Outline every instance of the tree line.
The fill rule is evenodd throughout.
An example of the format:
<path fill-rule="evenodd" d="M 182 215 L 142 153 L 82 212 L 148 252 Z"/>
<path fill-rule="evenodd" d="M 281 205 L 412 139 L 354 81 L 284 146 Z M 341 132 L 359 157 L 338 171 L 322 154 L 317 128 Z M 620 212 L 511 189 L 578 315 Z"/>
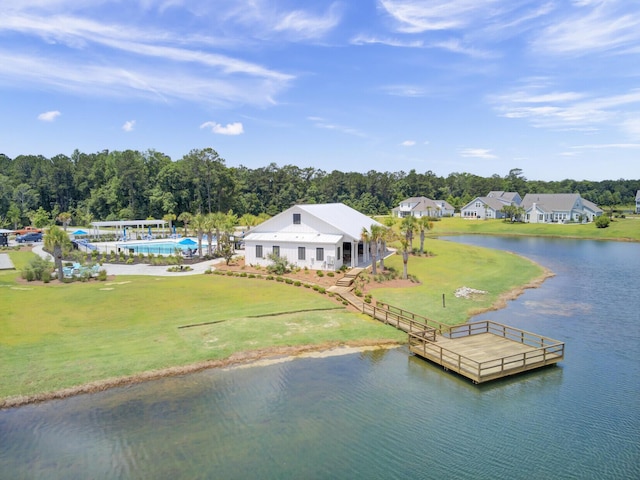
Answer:
<path fill-rule="evenodd" d="M 483 177 L 467 173 L 452 173 L 443 178 L 430 171 L 420 173 L 415 170 L 391 172 L 369 171 L 365 173 L 333 171 L 310 167 L 302 168 L 292 165 L 279 166 L 274 163 L 258 168 L 228 166 L 213 148 L 193 149 L 177 161 L 153 149 L 142 152 L 130 150 L 83 153 L 76 149 L 70 157 L 62 154 L 49 158 L 39 155 L 22 155 L 12 158 L 0 153 L 0 229 L 12 226 L 60 221 L 60 217 L 73 224 L 86 225 L 95 220 L 119 220 L 176 217 L 183 213 L 206 214 L 217 212 L 232 212 L 236 215 L 272 216 L 297 203 L 323 203 L 342 202 L 368 215 L 387 214 L 405 198 L 419 196 L 445 200 L 458 209 L 478 196 L 484 196 L 491 190 L 516 191 L 522 196 L 529 192 L 544 193 L 580 193 L 583 197 L 603 207 L 634 203 L 636 191 L 640 188 L 640 180 L 607 180 L 598 182 L 569 180 L 547 182 L 525 179 L 522 169 L 514 168 L 504 176 Z"/>

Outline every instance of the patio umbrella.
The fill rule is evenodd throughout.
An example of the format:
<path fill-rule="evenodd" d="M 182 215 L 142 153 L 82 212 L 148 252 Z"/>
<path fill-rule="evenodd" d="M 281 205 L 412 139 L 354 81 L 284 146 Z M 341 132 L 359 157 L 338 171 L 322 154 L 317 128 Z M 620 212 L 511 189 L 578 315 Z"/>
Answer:
<path fill-rule="evenodd" d="M 88 235 L 88 233 L 86 231 L 82 230 L 77 230 L 73 232 L 72 235 Z"/>
<path fill-rule="evenodd" d="M 195 245 L 198 243 L 189 238 L 186 238 L 178 242 L 181 245 Z"/>

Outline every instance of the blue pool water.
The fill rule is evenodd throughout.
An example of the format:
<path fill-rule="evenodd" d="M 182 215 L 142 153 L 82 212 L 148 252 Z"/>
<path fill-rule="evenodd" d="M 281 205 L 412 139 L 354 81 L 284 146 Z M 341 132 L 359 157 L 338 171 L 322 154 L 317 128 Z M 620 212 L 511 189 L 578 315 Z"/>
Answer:
<path fill-rule="evenodd" d="M 197 243 L 193 245 L 182 245 L 177 242 L 148 242 L 150 243 L 123 244 L 119 244 L 118 247 L 126 251 L 133 250 L 135 254 L 141 253 L 146 255 L 150 253 L 168 255 L 175 254 L 177 249 L 178 252 L 190 249 L 197 249 Z M 206 244 L 203 241 L 203 248 Z"/>

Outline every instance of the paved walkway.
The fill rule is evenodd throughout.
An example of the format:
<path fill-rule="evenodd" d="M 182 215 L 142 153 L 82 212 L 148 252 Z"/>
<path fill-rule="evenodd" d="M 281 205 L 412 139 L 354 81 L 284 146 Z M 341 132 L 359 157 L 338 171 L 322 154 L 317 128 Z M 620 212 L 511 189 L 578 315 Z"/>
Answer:
<path fill-rule="evenodd" d="M 101 268 L 106 270 L 108 275 L 139 275 L 162 276 L 181 276 L 202 274 L 208 269 L 214 270 L 213 265 L 214 261 L 208 260 L 189 265 L 192 269 L 191 271 L 177 272 L 167 272 L 168 266 L 153 266 L 145 264 L 137 264 L 129 265 L 104 263 Z M 43 245 L 34 245 L 33 252 L 39 255 L 43 258 L 53 261 L 53 257 L 48 253 L 43 250 Z"/>
<path fill-rule="evenodd" d="M 15 269 L 15 267 L 10 258 L 8 254 L 4 253 L 0 255 L 0 270 L 10 270 Z"/>

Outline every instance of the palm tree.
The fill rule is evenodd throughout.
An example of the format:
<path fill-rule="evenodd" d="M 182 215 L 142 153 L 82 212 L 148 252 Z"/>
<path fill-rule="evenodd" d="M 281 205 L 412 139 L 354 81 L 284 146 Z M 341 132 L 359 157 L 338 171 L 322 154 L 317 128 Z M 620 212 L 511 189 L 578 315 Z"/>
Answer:
<path fill-rule="evenodd" d="M 407 217 L 403 218 L 400 227 L 401 232 L 403 233 L 408 243 L 409 248 L 412 252 L 413 248 L 413 239 L 414 233 L 417 227 L 416 222 L 416 218 L 412 216 Z"/>
<path fill-rule="evenodd" d="M 212 256 L 213 254 L 213 246 L 212 248 L 213 240 L 213 231 L 218 229 L 216 215 L 217 214 L 211 213 L 205 215 L 205 221 L 203 227 L 204 232 L 207 236 L 207 255 Z M 217 244 L 216 247 L 216 251 L 218 248 L 219 241 L 218 238 L 219 236 L 216 232 L 216 240 Z"/>
<path fill-rule="evenodd" d="M 417 222 L 417 227 L 419 231 L 420 235 L 420 254 L 423 255 L 424 251 L 425 231 L 431 230 L 433 226 L 433 222 L 431 222 L 429 217 L 420 217 Z"/>
<path fill-rule="evenodd" d="M 169 230 L 170 232 L 172 231 L 173 221 L 177 220 L 176 219 L 176 215 L 172 213 L 168 213 L 163 216 L 163 220 L 168 222 L 169 226 Z"/>
<path fill-rule="evenodd" d="M 189 223 L 193 220 L 193 215 L 189 212 L 183 212 L 178 216 L 177 221 L 182 221 L 184 225 L 184 237 L 188 236 L 187 232 Z"/>
<path fill-rule="evenodd" d="M 409 239 L 405 236 L 401 236 L 399 239 L 401 246 L 402 250 L 403 268 L 403 272 L 402 279 L 408 279 L 408 263 L 410 244 Z"/>
<path fill-rule="evenodd" d="M 364 226 L 361 233 L 361 239 L 364 244 L 368 243 L 371 257 L 372 261 L 372 275 L 377 275 L 376 264 L 377 258 L 376 260 L 375 244 L 372 233 L 367 230 Z M 371 228 L 373 231 L 373 224 Z"/>
<path fill-rule="evenodd" d="M 62 223 L 64 231 L 66 232 L 67 228 L 70 223 L 72 219 L 72 214 L 69 212 L 62 212 L 55 218 Z"/>
<path fill-rule="evenodd" d="M 205 215 L 201 213 L 196 214 L 191 220 L 192 227 L 196 230 L 197 234 L 198 244 L 198 256 L 202 259 L 202 241 L 205 229 L 207 228 L 207 220 Z"/>
<path fill-rule="evenodd" d="M 63 248 L 71 246 L 69 238 L 65 232 L 57 226 L 51 226 L 44 237 L 44 242 L 45 248 L 53 254 L 55 265 L 57 272 L 57 277 L 60 282 L 62 282 L 64 278 L 62 259 Z"/>
<path fill-rule="evenodd" d="M 221 245 L 220 231 L 222 230 L 224 226 L 227 221 L 227 214 L 220 212 L 210 213 L 211 219 L 213 229 L 215 229 L 216 243 L 216 249 L 217 253 L 219 253 Z M 209 238 L 211 246 L 211 235 Z M 231 210 L 229 213 L 232 214 Z"/>

